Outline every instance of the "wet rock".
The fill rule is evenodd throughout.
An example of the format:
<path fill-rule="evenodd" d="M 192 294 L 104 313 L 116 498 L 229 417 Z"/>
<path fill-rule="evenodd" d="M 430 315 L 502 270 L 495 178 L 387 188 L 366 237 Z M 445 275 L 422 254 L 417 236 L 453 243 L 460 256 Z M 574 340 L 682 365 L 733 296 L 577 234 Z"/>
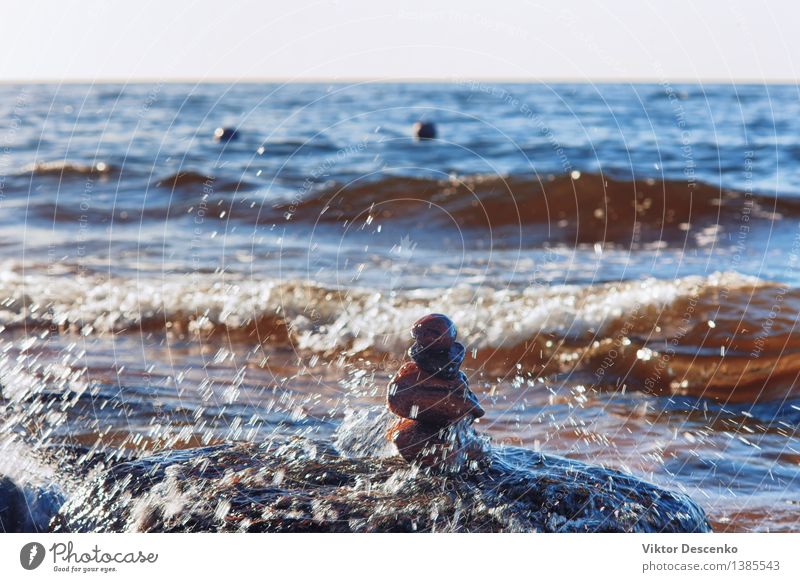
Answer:
<path fill-rule="evenodd" d="M 485 414 L 474 394 L 469 390 L 465 375 L 461 372 L 456 379 L 441 378 L 421 370 L 415 362 L 406 362 L 390 383 L 387 398 L 388 408 L 395 414 L 404 418 L 432 424 L 434 428 L 445 427 L 465 417 L 480 418 Z"/>
<path fill-rule="evenodd" d="M 10 479 L 4 476 L 0 476 L 0 532 L 7 533 L 17 533 L 29 531 L 28 525 L 29 521 L 25 497 L 20 488 Z"/>
<path fill-rule="evenodd" d="M 459 373 L 459 369 L 465 358 L 465 349 L 463 345 L 457 342 L 453 343 L 448 349 L 443 349 L 424 348 L 420 344 L 415 342 L 408 351 L 408 355 L 414 360 L 421 369 L 429 373 L 445 378 L 455 378 Z"/>
<path fill-rule="evenodd" d="M 441 349 L 444 350 L 449 349 L 455 341 L 457 336 L 457 331 L 454 322 L 444 315 L 434 313 L 421 318 L 414 323 L 412 327 L 411 334 L 415 341 L 423 348 Z"/>
<path fill-rule="evenodd" d="M 232 444 L 166 453 L 120 464 L 103 471 L 65 503 L 52 531 L 91 532 L 190 532 L 247 531 L 270 532 L 404 532 L 409 531 L 498 532 L 704 532 L 710 530 L 703 511 L 684 495 L 670 492 L 622 473 L 512 447 L 492 450 L 486 463 L 471 465 L 455 476 L 409 465 L 401 458 L 346 458 L 324 443 L 297 438 L 290 441 L 255 444 Z"/>
<path fill-rule="evenodd" d="M 438 426 L 404 418 L 398 420 L 394 426 L 389 429 L 387 436 L 395 445 L 401 456 L 408 462 L 417 461 L 424 465 L 433 465 L 437 463 L 453 462 L 452 455 L 456 453 L 456 445 L 453 439 L 448 435 L 449 427 L 439 428 Z"/>
<path fill-rule="evenodd" d="M 412 131 L 415 137 L 420 140 L 435 139 L 437 134 L 436 126 L 431 122 L 422 121 L 414 124 Z"/>
<path fill-rule="evenodd" d="M 441 427 L 428 423 L 400 418 L 388 430 L 387 437 L 393 442 L 399 453 L 407 462 L 442 471 L 457 475 L 468 463 L 478 466 L 486 461 L 486 441 L 479 438 L 471 426 L 471 420 L 462 420 L 453 425 Z"/>
<path fill-rule="evenodd" d="M 47 531 L 49 521 L 56 513 L 64 500 L 57 484 L 42 484 L 36 485 L 32 483 L 16 481 L 6 476 L 0 475 L 0 533 L 38 533 Z"/>

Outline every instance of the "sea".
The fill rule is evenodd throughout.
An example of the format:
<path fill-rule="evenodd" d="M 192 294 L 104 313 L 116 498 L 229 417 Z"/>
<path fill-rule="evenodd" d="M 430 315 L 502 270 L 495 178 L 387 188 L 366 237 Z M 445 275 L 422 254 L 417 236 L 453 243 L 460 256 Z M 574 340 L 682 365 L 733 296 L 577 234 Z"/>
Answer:
<path fill-rule="evenodd" d="M 36 452 L 74 446 L 129 458 L 166 450 L 297 435 L 333 441 L 358 417 L 383 410 L 388 381 L 407 357 L 412 322 L 431 311 L 452 317 L 468 353 L 462 368 L 487 413 L 474 426 L 497 446 L 520 446 L 618 469 L 689 496 L 704 508 L 715 531 L 800 531 L 800 335 L 796 329 L 800 307 L 800 89 L 795 85 L 713 84 L 510 84 L 455 78 L 446 82 L 33 84 L 0 84 L 0 473 L 39 487 L 76 487 L 76 468 L 45 462 Z M 416 139 L 412 126 L 423 121 L 436 124 L 435 139 Z M 233 130 L 215 140 L 216 128 Z"/>

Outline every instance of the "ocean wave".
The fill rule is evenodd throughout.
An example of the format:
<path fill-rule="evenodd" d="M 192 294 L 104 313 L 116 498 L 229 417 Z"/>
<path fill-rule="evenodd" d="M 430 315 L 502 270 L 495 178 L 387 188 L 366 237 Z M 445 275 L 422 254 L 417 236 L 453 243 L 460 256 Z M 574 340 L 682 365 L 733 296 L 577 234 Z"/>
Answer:
<path fill-rule="evenodd" d="M 337 289 L 307 282 L 256 280 L 234 275 L 193 274 L 131 279 L 90 276 L 75 278 L 67 271 L 49 275 L 31 269 L 25 276 L 15 265 L 0 271 L 0 322 L 7 328 L 43 325 L 79 330 L 83 333 L 112 332 L 158 323 L 177 325 L 184 323 L 191 332 L 222 326 L 234 331 L 266 315 L 286 320 L 303 347 L 324 349 L 401 349 L 403 344 L 395 336 L 419 315 L 438 306 L 453 314 L 470 340 L 485 348 L 519 344 L 530 338 L 532 333 L 551 332 L 567 337 L 609 328 L 636 300 L 657 308 L 698 290 L 728 285 L 760 284 L 755 279 L 724 273 L 707 279 L 692 277 L 675 281 L 650 280 L 588 287 L 568 286 L 539 287 L 518 291 L 460 286 L 449 289 L 415 290 L 386 294 L 362 288 Z"/>
<path fill-rule="evenodd" d="M 448 289 L 423 289 L 387 294 L 364 288 L 336 289 L 302 281 L 266 281 L 210 274 L 172 275 L 157 279 L 74 278 L 5 270 L 0 273 L 0 323 L 7 331 L 54 329 L 86 335 L 161 332 L 205 341 L 220 333 L 234 340 L 255 341 L 334 358 L 374 353 L 379 358 L 400 358 L 409 344 L 407 331 L 411 322 L 431 311 L 445 311 L 457 322 L 469 355 L 465 365 L 504 374 L 526 370 L 542 374 L 579 371 L 593 383 L 618 386 L 625 383 L 658 392 L 689 393 L 700 390 L 712 395 L 730 395 L 736 388 L 749 394 L 755 389 L 782 394 L 800 371 L 800 337 L 795 331 L 800 305 L 800 291 L 729 272 L 671 280 L 652 279 L 587 286 L 549 286 L 514 290 L 461 286 Z M 758 386 L 769 378 L 770 386 Z"/>
<path fill-rule="evenodd" d="M 513 290 L 463 286 L 446 289 L 421 289 L 387 294 L 363 288 L 338 289 L 301 281 L 256 280 L 234 275 L 197 274 L 131 279 L 90 276 L 75 278 L 68 275 L 50 276 L 33 272 L 23 275 L 14 268 L 0 271 L 0 321 L 7 329 L 22 326 L 53 325 L 86 333 L 133 331 L 156 324 L 174 326 L 196 333 L 222 326 L 233 332 L 267 316 L 285 322 L 299 347 L 317 350 L 363 350 L 398 351 L 406 345 L 408 324 L 426 312 L 442 310 L 452 315 L 469 344 L 482 350 L 519 346 L 543 333 L 564 338 L 607 337 L 624 330 L 625 335 L 664 339 L 677 332 L 687 309 L 696 325 L 683 335 L 720 343 L 732 330 L 722 320 L 733 325 L 737 312 L 759 309 L 755 322 L 741 317 L 743 325 L 762 326 L 764 302 L 780 291 L 785 308 L 800 300 L 800 292 L 734 273 L 719 273 L 706 277 L 693 276 L 675 280 L 650 279 L 588 286 L 560 285 Z M 784 309 L 770 324 L 771 337 L 788 340 L 795 315 Z M 716 318 L 719 323 L 709 329 L 708 322 Z"/>
<path fill-rule="evenodd" d="M 749 228 L 785 216 L 800 216 L 800 202 L 715 187 L 693 181 L 647 180 L 621 181 L 594 174 L 575 174 L 543 178 L 486 176 L 453 177 L 449 180 L 391 177 L 376 182 L 362 181 L 328 188 L 306 198 L 274 207 L 299 222 L 356 222 L 370 220 L 420 220 L 439 228 L 518 229 L 521 237 L 531 236 L 528 227 L 538 227 L 542 238 L 579 243 L 607 242 L 631 245 L 658 241 L 691 244 L 703 242 L 743 224 Z"/>
<path fill-rule="evenodd" d="M 63 160 L 51 161 L 39 162 L 23 167 L 19 173 L 21 175 L 55 176 L 62 178 L 75 177 L 83 177 L 95 175 L 102 176 L 107 176 L 117 172 L 117 168 L 106 162 L 99 161 L 88 164 Z"/>
<path fill-rule="evenodd" d="M 227 179 L 190 170 L 184 170 L 159 179 L 152 183 L 151 186 L 159 188 L 165 188 L 173 190 L 193 190 L 202 194 L 210 195 L 217 191 L 223 191 L 227 192 L 239 189 L 244 190 L 252 186 L 243 181 Z"/>
<path fill-rule="evenodd" d="M 203 220 L 256 226 L 293 225 L 312 227 L 319 224 L 364 225 L 387 223 L 412 226 L 424 223 L 439 232 L 470 231 L 469 239 L 491 239 L 496 246 L 536 247 L 545 244 L 605 244 L 627 248 L 652 248 L 656 246 L 698 247 L 724 240 L 762 228 L 766 234 L 781 217 L 800 217 L 800 201 L 714 187 L 700 183 L 662 180 L 621 181 L 593 174 L 542 177 L 463 176 L 444 180 L 388 176 L 379 180 L 361 180 L 346 184 L 330 184 L 317 188 L 305 185 L 292 195 L 283 192 L 277 199 L 244 178 L 186 170 L 162 177 L 144 186 L 171 193 L 169 197 L 154 196 L 144 208 L 139 197 L 128 205 L 124 197 L 114 200 L 114 206 L 92 206 L 88 215 L 91 221 L 112 220 L 126 222 L 143 220 L 160 221 L 177 219 L 200 212 L 200 208 L 221 208 L 224 212 L 203 214 Z M 58 201 L 36 200 L 31 209 L 47 220 L 74 220 L 77 213 L 67 196 Z M 40 167 L 36 172 L 92 174 L 93 168 L 61 164 Z"/>

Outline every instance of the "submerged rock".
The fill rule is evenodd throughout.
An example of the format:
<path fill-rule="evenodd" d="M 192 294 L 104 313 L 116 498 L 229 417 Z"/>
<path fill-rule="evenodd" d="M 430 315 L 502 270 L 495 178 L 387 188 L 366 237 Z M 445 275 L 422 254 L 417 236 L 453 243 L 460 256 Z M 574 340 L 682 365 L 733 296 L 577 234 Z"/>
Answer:
<path fill-rule="evenodd" d="M 704 512 L 686 496 L 664 490 L 630 476 L 562 458 L 510 447 L 492 450 L 485 463 L 472 463 L 455 476 L 408 464 L 400 458 L 346 458 L 327 444 L 297 437 L 280 443 L 232 444 L 170 452 L 119 464 L 105 470 L 69 499 L 53 522 L 53 531 L 92 532 L 142 531 L 149 532 L 251 531 L 266 532 L 400 532 L 423 531 L 488 532 L 710 532 Z"/>

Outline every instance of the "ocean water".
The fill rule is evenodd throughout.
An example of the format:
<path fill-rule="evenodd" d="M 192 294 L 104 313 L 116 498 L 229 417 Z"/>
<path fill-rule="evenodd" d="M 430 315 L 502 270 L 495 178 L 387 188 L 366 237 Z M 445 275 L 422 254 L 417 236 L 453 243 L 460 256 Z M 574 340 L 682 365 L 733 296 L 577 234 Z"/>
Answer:
<path fill-rule="evenodd" d="M 444 84 L 268 84 L 0 85 L 0 449 L 5 452 L 0 471 L 25 481 L 60 482 L 62 467 L 32 467 L 25 450 L 74 444 L 131 455 L 231 440 L 261 441 L 275 435 L 303 434 L 332 440 L 354 415 L 381 408 L 388 379 L 403 360 L 413 320 L 434 310 L 454 318 L 469 353 L 463 367 L 488 414 L 476 426 L 496 443 L 520 445 L 617 468 L 692 496 L 720 531 L 800 531 L 800 453 L 798 449 L 800 341 L 795 330 L 800 299 L 800 94 L 796 86 L 516 84 L 462 81 Z M 410 129 L 418 119 L 437 123 L 437 140 L 415 140 Z M 235 127 L 238 138 L 223 143 L 212 139 L 216 127 Z"/>

